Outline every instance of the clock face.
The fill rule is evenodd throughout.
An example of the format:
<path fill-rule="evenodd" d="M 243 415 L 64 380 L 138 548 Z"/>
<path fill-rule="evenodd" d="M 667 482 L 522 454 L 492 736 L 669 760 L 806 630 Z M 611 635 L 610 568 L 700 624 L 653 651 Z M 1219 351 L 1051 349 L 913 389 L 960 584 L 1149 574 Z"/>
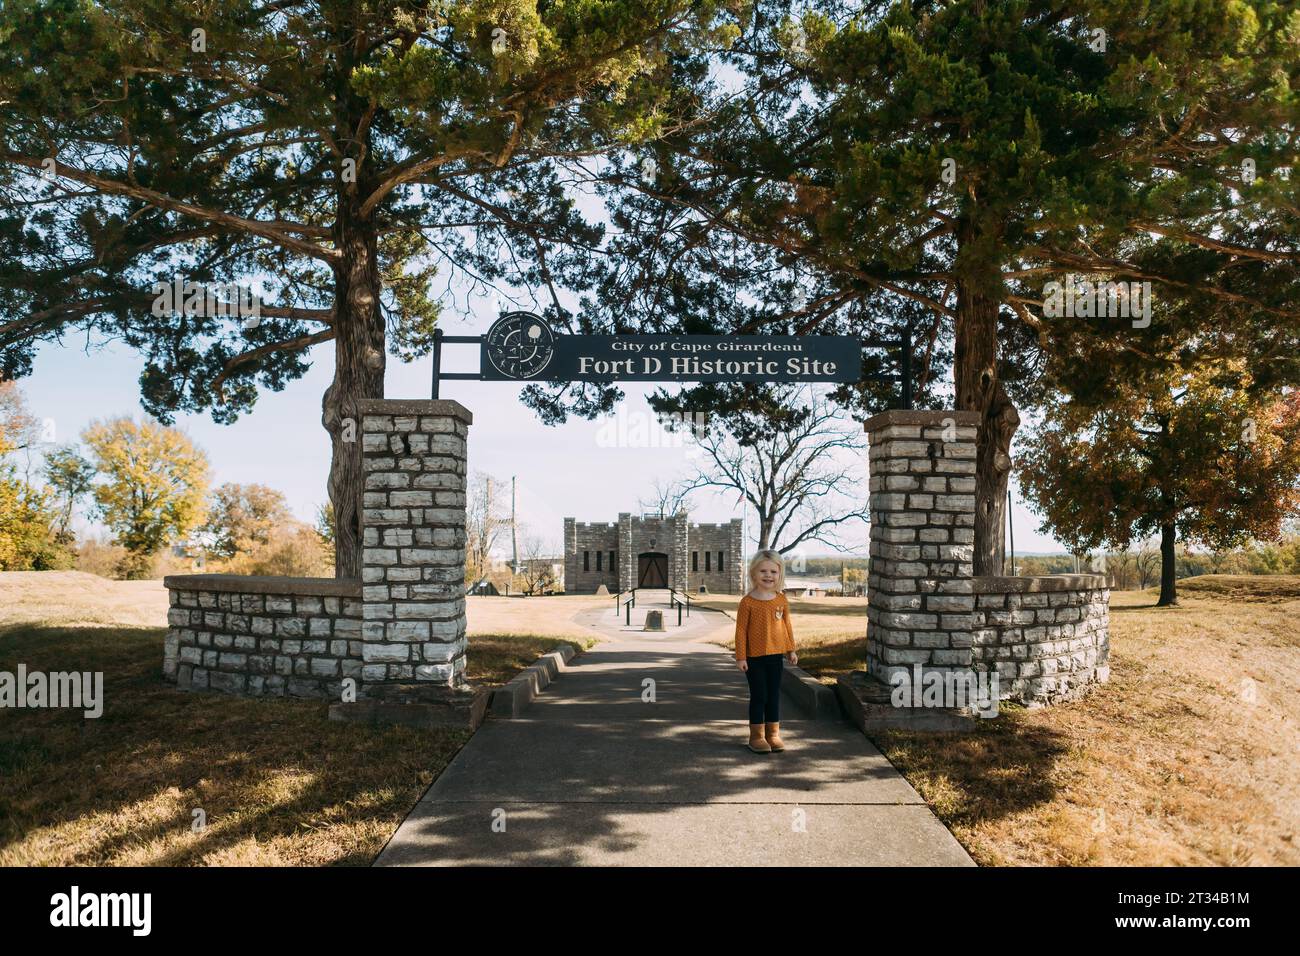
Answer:
<path fill-rule="evenodd" d="M 484 340 L 488 358 L 497 371 L 508 378 L 529 379 L 536 377 L 548 366 L 554 354 L 554 336 L 548 325 L 537 315 L 527 312 L 512 312 L 503 314 L 491 327 Z"/>

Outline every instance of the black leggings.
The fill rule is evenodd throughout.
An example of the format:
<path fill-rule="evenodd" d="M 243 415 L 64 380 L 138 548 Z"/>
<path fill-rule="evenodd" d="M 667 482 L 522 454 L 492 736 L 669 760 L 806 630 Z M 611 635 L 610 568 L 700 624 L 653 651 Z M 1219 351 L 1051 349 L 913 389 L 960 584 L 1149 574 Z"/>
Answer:
<path fill-rule="evenodd" d="M 749 724 L 772 723 L 779 722 L 780 693 L 784 654 L 773 654 L 748 658 L 748 667 L 746 675 L 750 690 L 749 717 Z"/>

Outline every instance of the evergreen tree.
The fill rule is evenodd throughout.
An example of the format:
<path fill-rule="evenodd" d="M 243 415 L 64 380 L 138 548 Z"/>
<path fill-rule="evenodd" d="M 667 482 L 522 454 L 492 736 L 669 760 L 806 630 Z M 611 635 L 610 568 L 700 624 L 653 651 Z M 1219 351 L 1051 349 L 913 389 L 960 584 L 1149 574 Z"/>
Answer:
<path fill-rule="evenodd" d="M 635 186 L 659 204 L 659 222 L 641 199 L 624 205 L 650 261 L 679 267 L 649 324 L 680 308 L 697 325 L 711 318 L 733 329 L 800 332 L 879 331 L 886 296 L 908 299 L 931 313 L 922 338 L 951 338 L 955 406 L 984 416 L 978 451 L 976 573 L 1001 573 L 1003 510 L 1019 404 L 1035 404 L 1045 396 L 1038 377 L 1063 318 L 1043 315 L 1046 285 L 1069 274 L 1152 284 L 1154 296 L 1247 305 L 1258 328 L 1236 344 L 1242 358 L 1294 332 L 1300 233 L 1300 176 L 1286 176 L 1299 163 L 1300 9 L 1268 0 L 1234 2 L 1007 0 L 818 0 L 798 18 L 782 3 L 760 3 L 752 26 L 728 54 L 735 75 L 707 82 L 683 70 L 682 97 L 694 90 L 697 121 L 654 142 L 654 178 L 640 177 L 630 164 L 604 177 L 614 190 Z M 727 241 L 764 247 L 750 254 L 751 300 L 713 309 L 710 284 L 691 281 L 692 268 L 710 280 L 727 279 Z M 1123 323 L 1070 322 L 1095 345 L 1148 354 L 1161 331 L 1126 315 Z M 612 279 L 630 288 L 649 281 L 636 271 Z"/>
<path fill-rule="evenodd" d="M 730 18 L 711 0 L 8 0 L 0 14 L 0 373 L 12 377 L 29 373 L 37 345 L 87 328 L 127 343 L 146 357 L 140 384 L 146 411 L 166 424 L 177 411 L 208 410 L 223 423 L 252 408 L 259 388 L 278 390 L 305 372 L 309 348 L 333 341 L 335 375 L 321 406 L 334 449 L 328 490 L 337 516 L 337 574 L 359 576 L 360 457 L 350 443 L 359 399 L 382 397 L 386 350 L 406 360 L 427 352 L 439 310 L 429 285 L 439 264 L 477 284 L 512 284 L 544 291 L 552 319 L 566 321 L 556 290 L 582 287 L 601 230 L 583 220 L 566 188 L 562 160 L 618 148 L 673 124 L 672 104 L 664 99 L 667 64 L 675 51 L 726 41 Z M 256 308 L 245 290 L 259 283 L 266 292 Z"/>

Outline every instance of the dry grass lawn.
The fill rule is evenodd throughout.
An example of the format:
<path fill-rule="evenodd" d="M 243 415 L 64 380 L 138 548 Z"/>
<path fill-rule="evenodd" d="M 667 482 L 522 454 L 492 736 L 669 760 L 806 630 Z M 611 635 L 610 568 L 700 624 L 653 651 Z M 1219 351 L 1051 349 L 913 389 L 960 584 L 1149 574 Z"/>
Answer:
<path fill-rule="evenodd" d="M 161 627 L 166 625 L 168 594 L 160 580 L 117 581 L 78 571 L 41 572 L 37 571 L 15 572 L 0 572 L 0 627 L 16 624 L 36 622 Z"/>
<path fill-rule="evenodd" d="M 0 669 L 12 672 L 21 661 L 31 671 L 103 671 L 105 714 L 91 721 L 70 710 L 7 710 L 0 714 L 0 865 L 368 865 L 421 795 L 469 738 L 469 732 L 342 724 L 326 720 L 327 702 L 288 699 L 252 700 L 217 694 L 180 692 L 161 679 L 163 629 L 155 625 L 165 620 L 167 597 L 159 582 L 114 582 L 72 572 L 0 574 Z M 539 615 L 536 601 L 472 598 L 468 677 L 478 686 L 500 684 L 567 638 L 585 644 L 588 636 L 575 626 L 565 635 L 559 604 Z M 205 813 L 206 827 L 195 829 L 195 810 Z M 479 602 L 506 602 L 512 606 L 486 609 Z"/>
<path fill-rule="evenodd" d="M 1155 592 L 1112 592 L 1111 679 L 1080 702 L 1036 710 L 1010 709 L 972 734 L 956 736 L 886 735 L 876 741 L 981 865 L 1295 865 L 1300 863 L 1300 626 L 1300 578 L 1206 579 L 1180 582 L 1180 607 L 1155 609 Z"/>
<path fill-rule="evenodd" d="M 976 733 L 957 735 L 882 734 L 876 741 L 981 865 L 1297 865 L 1300 858 L 1300 578 L 1283 576 L 1207 576 L 1180 581 L 1180 607 L 1155 609 L 1156 592 L 1112 592 L 1111 679 L 1082 702 L 1033 710 L 1007 706 L 999 720 L 981 723 Z M 865 599 L 790 599 L 801 666 L 828 683 L 839 673 L 865 667 Z M 709 596 L 704 603 L 733 613 L 739 596 Z"/>
<path fill-rule="evenodd" d="M 606 608 L 613 612 L 613 598 L 587 595 L 559 596 L 511 597 L 475 596 L 467 599 L 467 620 L 470 634 L 513 634 L 518 633 L 583 641 L 593 641 L 591 629 L 573 622 L 574 615 L 592 608 Z"/>
<path fill-rule="evenodd" d="M 0 865 L 64 864 L 366 864 L 469 735 L 330 723 L 320 702 L 180 693 L 160 678 L 163 630 L 155 625 L 165 616 L 165 592 L 154 582 L 111 582 L 66 572 L 35 577 L 0 573 L 0 669 L 104 671 L 107 711 L 96 721 L 68 711 L 7 711 L 0 718 Z M 1080 702 L 1036 710 L 1009 708 L 968 735 L 883 735 L 876 741 L 980 863 L 996 865 L 1223 865 L 1300 863 L 1300 654 L 1300 578 L 1211 576 L 1180 582 L 1181 606 L 1156 610 L 1154 592 L 1112 592 L 1111 680 Z M 470 598 L 470 678 L 484 684 L 499 683 L 562 640 L 590 641 L 590 631 L 571 619 L 604 597 Z M 865 599 L 791 599 L 802 665 L 826 680 L 863 664 Z M 703 605 L 733 613 L 738 597 L 709 595 Z M 206 811 L 206 829 L 192 829 L 195 809 Z"/>

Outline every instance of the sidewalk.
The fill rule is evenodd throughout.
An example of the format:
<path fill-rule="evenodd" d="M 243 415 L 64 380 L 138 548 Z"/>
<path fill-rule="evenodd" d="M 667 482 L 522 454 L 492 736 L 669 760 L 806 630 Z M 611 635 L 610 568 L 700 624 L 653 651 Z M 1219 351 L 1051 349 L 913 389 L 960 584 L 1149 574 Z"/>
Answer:
<path fill-rule="evenodd" d="M 520 720 L 487 720 L 428 791 L 375 862 L 380 865 L 974 865 L 967 854 L 903 778 L 863 735 L 846 723 L 806 720 L 786 697 L 781 704 L 785 753 L 758 756 L 745 748 L 747 685 L 727 650 L 699 641 L 732 623 L 720 614 L 695 610 L 687 634 L 671 625 L 663 637 L 628 630 L 615 618 L 612 604 L 598 628 L 608 641 L 577 657 Z M 653 604 L 633 611 L 634 623 Z M 653 702 L 646 701 L 647 681 L 652 681 Z"/>

